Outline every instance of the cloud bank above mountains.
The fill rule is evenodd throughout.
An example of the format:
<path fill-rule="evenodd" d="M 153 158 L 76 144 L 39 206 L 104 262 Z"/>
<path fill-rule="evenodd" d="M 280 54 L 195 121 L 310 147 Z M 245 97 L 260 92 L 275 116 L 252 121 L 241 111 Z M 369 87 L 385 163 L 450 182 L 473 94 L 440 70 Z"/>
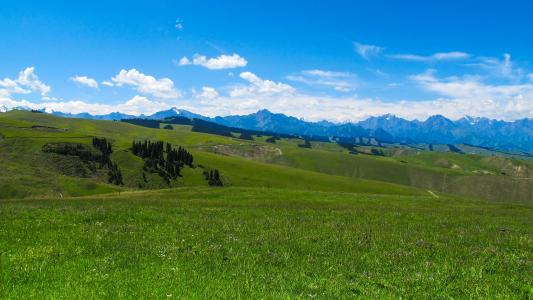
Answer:
<path fill-rule="evenodd" d="M 424 119 L 432 115 L 441 114 L 452 119 L 458 119 L 467 115 L 509 120 L 533 117 L 533 73 L 528 73 L 514 65 L 509 54 L 504 54 L 503 59 L 479 57 L 460 51 L 440 52 L 428 55 L 404 54 L 387 54 L 384 47 L 354 43 L 355 53 L 367 60 L 380 58 L 406 61 L 411 63 L 428 64 L 443 61 L 458 61 L 477 70 L 484 70 L 485 75 L 465 74 L 458 76 L 439 76 L 438 70 L 428 66 L 425 72 L 408 76 L 405 81 L 413 87 L 434 96 L 427 99 L 383 99 L 376 97 L 362 97 L 357 94 L 358 88 L 363 82 L 355 73 L 316 69 L 304 70 L 287 75 L 282 81 L 271 80 L 244 69 L 249 62 L 239 54 L 226 55 L 210 58 L 197 54 L 190 59 L 184 56 L 177 64 L 181 66 L 198 66 L 211 71 L 241 68 L 236 77 L 229 73 L 233 84 L 217 87 L 205 85 L 199 88 L 179 89 L 171 78 L 150 75 L 134 68 L 121 70 L 114 75 L 98 80 L 88 75 L 65 76 L 81 88 L 95 89 L 105 97 L 105 93 L 117 89 L 128 89 L 134 94 L 130 98 L 110 104 L 89 102 L 82 99 L 61 100 L 60 95 L 50 96 L 53 88 L 41 80 L 33 67 L 27 67 L 14 77 L 0 80 L 0 106 L 8 109 L 20 106 L 71 113 L 107 114 L 113 112 L 120 112 L 134 115 L 149 114 L 172 107 L 182 108 L 208 116 L 239 114 L 247 114 L 264 108 L 313 121 L 324 120 L 339 122 L 363 120 L 367 117 L 391 113 L 407 119 Z M 491 82 L 490 78 L 505 78 L 506 81 Z M 402 86 L 392 82 L 388 87 Z M 100 86 L 105 86 L 107 91 L 100 91 Z M 318 88 L 322 92 L 312 92 Z"/>

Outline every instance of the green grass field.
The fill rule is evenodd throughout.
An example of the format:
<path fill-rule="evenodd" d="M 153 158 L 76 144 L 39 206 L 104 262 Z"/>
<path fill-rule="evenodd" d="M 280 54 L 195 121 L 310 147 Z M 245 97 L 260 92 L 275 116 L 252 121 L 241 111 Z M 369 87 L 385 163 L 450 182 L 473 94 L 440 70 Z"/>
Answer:
<path fill-rule="evenodd" d="M 251 141 L 193 132 L 189 126 L 173 126 L 173 130 L 151 129 L 118 122 L 58 118 L 47 114 L 14 111 L 0 114 L 0 299 L 28 298 L 51 299 L 181 298 L 276 299 L 428 298 L 447 299 L 484 298 L 533 299 L 533 164 L 529 161 L 497 157 L 416 151 L 386 148 L 387 156 L 355 155 L 334 143 L 312 143 L 312 149 L 298 147 L 300 139 L 281 139 L 274 144 L 266 143 L 263 136 Z M 167 185 L 158 174 L 147 173 L 143 182 L 143 160 L 131 153 L 131 141 L 143 139 L 160 140 L 186 147 L 194 156 L 194 166 L 183 168 L 183 176 Z M 109 185 L 106 170 L 92 170 L 76 156 L 43 152 L 43 146 L 52 143 L 80 143 L 90 146 L 93 137 L 105 137 L 114 144 L 111 159 L 122 170 L 124 186 Z M 202 171 L 214 168 L 220 170 L 225 187 L 208 187 Z"/>
<path fill-rule="evenodd" d="M 521 205 L 492 203 L 446 197 L 373 195 L 347 193 L 298 191 L 282 189 L 244 188 L 183 188 L 175 190 L 124 193 L 117 195 L 57 200 L 6 200 L 0 205 L 0 298 L 244 298 L 438 298 L 533 298 L 533 208 Z"/>

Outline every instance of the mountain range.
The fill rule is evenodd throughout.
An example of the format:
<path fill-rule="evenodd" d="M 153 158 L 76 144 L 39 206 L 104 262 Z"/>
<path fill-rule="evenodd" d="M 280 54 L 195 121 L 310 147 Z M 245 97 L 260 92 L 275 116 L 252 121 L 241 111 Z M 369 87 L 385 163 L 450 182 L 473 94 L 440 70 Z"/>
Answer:
<path fill-rule="evenodd" d="M 372 137 L 383 142 L 414 144 L 418 143 L 429 144 L 465 144 L 497 150 L 533 154 L 533 119 L 526 118 L 510 122 L 478 117 L 466 117 L 453 121 L 441 115 L 430 116 L 426 121 L 408 120 L 390 114 L 374 117 L 355 123 L 333 123 L 328 121 L 310 122 L 280 113 L 273 113 L 265 109 L 246 115 L 219 116 L 212 118 L 193 113 L 182 109 L 172 108 L 149 115 L 143 115 L 135 116 L 118 112 L 102 115 L 92 115 L 88 113 L 72 114 L 53 111 L 49 112 L 44 109 L 40 111 L 64 117 L 103 120 L 116 120 L 137 118 L 154 119 L 163 119 L 178 116 L 194 119 L 199 119 L 216 123 L 230 127 L 312 137 L 322 137 L 350 139 L 361 137 Z"/>

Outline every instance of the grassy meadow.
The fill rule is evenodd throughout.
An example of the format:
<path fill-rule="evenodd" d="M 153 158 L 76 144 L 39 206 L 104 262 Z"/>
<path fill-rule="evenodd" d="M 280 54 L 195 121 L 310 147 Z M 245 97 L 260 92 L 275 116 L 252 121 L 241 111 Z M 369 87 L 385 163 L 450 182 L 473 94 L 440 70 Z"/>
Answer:
<path fill-rule="evenodd" d="M 466 155 L 386 148 L 387 156 L 353 154 L 336 144 L 313 142 L 311 148 L 301 148 L 302 139 L 281 139 L 272 144 L 257 136 L 252 141 L 191 131 L 191 126 L 173 126 L 172 130 L 147 128 L 119 122 L 59 118 L 47 114 L 14 111 L 0 114 L 0 299 L 30 298 L 47 299 L 185 298 L 270 299 L 436 298 L 441 299 L 488 298 L 533 299 L 533 164 L 529 161 L 477 155 Z M 194 166 L 182 169 L 183 176 L 166 184 L 158 174 L 143 171 L 144 160 L 133 154 L 130 148 L 133 140 L 159 140 L 186 147 L 194 157 Z M 113 143 L 111 160 L 118 165 L 124 178 L 122 186 L 108 184 L 106 170 L 92 170 L 76 156 L 44 152 L 42 148 L 51 143 L 66 143 L 90 145 L 93 137 L 104 137 Z M 203 170 L 219 169 L 225 187 L 208 187 Z"/>
<path fill-rule="evenodd" d="M 57 200 L 6 200 L 0 204 L 0 298 L 212 298 L 377 298 L 532 298 L 533 291 L 533 207 L 515 204 L 502 204 L 446 197 L 376 195 L 255 188 L 182 188 L 173 190 L 138 192 Z"/>

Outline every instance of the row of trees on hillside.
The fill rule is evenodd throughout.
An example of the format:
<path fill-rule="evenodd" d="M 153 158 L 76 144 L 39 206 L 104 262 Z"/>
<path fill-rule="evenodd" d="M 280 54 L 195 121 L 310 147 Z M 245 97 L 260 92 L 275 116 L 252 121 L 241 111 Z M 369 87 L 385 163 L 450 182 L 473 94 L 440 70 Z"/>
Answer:
<path fill-rule="evenodd" d="M 104 165 L 109 166 L 112 164 L 110 159 L 110 155 L 113 153 L 111 142 L 107 141 L 107 139 L 105 138 L 101 138 L 93 137 L 92 143 L 93 147 L 99 150 L 101 154 L 100 161 L 101 164 L 106 164 Z"/>
<path fill-rule="evenodd" d="M 112 184 L 119 185 L 123 185 L 123 177 L 121 171 L 116 163 L 113 163 L 110 158 L 113 151 L 111 142 L 110 142 L 105 138 L 101 138 L 93 137 L 92 144 L 94 148 L 98 149 L 101 155 L 99 160 L 101 167 L 106 166 L 108 170 L 108 182 Z"/>
<path fill-rule="evenodd" d="M 185 149 L 181 147 L 175 148 L 169 143 L 165 143 L 161 141 L 153 141 L 146 140 L 142 141 L 133 141 L 132 146 L 132 153 L 144 159 L 145 163 L 144 169 L 149 170 L 154 173 L 157 173 L 170 185 L 170 179 L 175 179 L 181 175 L 181 169 L 186 165 L 192 167 L 194 159 L 192 155 Z"/>

